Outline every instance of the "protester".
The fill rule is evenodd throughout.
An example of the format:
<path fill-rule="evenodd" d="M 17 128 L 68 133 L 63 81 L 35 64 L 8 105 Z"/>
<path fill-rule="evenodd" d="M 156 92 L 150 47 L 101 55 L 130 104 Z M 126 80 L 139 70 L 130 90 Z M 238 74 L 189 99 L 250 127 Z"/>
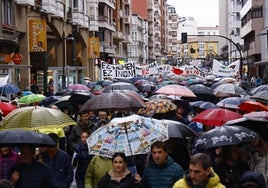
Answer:
<path fill-rule="evenodd" d="M 102 177 L 106 174 L 106 172 L 110 170 L 112 167 L 112 161 L 110 158 L 106 158 L 101 156 L 94 156 L 91 160 L 87 168 L 85 176 L 85 188 L 97 188 L 97 186 Z"/>
<path fill-rule="evenodd" d="M 80 117 L 77 123 L 77 125 L 73 126 L 73 127 L 70 134 L 69 139 L 69 143 L 71 148 L 71 152 L 73 152 L 77 145 L 80 140 L 82 132 L 88 132 L 89 135 L 97 129 L 96 125 L 92 123 L 93 124 L 89 124 L 88 113 L 87 111 L 82 111 L 80 112 L 79 113 Z"/>
<path fill-rule="evenodd" d="M 40 153 L 40 158 L 43 162 L 47 164 L 51 170 L 54 177 L 50 180 L 53 181 L 55 187 L 60 188 L 69 188 L 73 180 L 73 174 L 74 176 L 73 168 L 71 164 L 71 161 L 68 154 L 65 151 L 58 149 L 59 139 L 56 133 L 50 133 L 49 136 L 55 141 L 56 145 L 53 147 L 47 147 L 46 150 Z"/>
<path fill-rule="evenodd" d="M 257 87 L 261 85 L 262 85 L 262 79 L 258 76 L 255 80 L 255 86 Z"/>
<path fill-rule="evenodd" d="M 108 171 L 105 176 L 103 176 L 98 185 L 98 188 L 135 188 L 142 187 L 141 178 L 139 174 L 134 174 L 136 175 L 132 176 L 132 172 L 128 170 L 127 165 L 127 159 L 124 153 L 120 152 L 116 152 L 112 157 L 112 162 L 113 168 Z"/>
<path fill-rule="evenodd" d="M 157 141 L 151 145 L 151 155 L 149 159 L 149 166 L 144 169 L 142 178 L 145 186 L 147 188 L 153 188 L 157 187 L 161 184 L 161 188 L 169 188 L 179 179 L 183 177 L 184 170 L 183 169 L 180 165 L 175 162 L 172 158 L 168 156 L 168 152 L 167 147 L 163 142 Z"/>
<path fill-rule="evenodd" d="M 31 92 L 35 94 L 38 94 L 39 92 L 39 88 L 35 80 L 33 80 L 32 83 L 31 87 L 29 88 L 31 88 Z"/>
<path fill-rule="evenodd" d="M 88 146 L 86 142 L 86 140 L 89 136 L 90 135 L 86 132 L 83 132 L 81 135 L 81 140 L 77 145 L 75 149 L 75 153 L 73 161 L 73 166 L 77 167 L 75 173 L 75 181 L 76 179 L 77 188 L 84 188 L 85 180 L 85 175 L 87 167 L 90 161 L 93 156 L 90 156 L 88 150 Z"/>
<path fill-rule="evenodd" d="M 186 125 L 190 124 L 191 123 L 188 118 L 184 111 L 183 107 L 179 106 L 178 105 L 175 116 L 172 118 L 170 119 L 172 120 L 180 122 L 185 124 Z"/>
<path fill-rule="evenodd" d="M 241 187 L 240 182 L 240 180 L 242 176 L 246 171 L 250 170 L 249 165 L 247 162 L 248 158 L 246 157 L 248 156 L 246 152 L 244 152 L 241 156 L 241 151 L 237 145 L 229 145 L 231 146 L 226 146 L 222 147 L 222 157 L 218 157 L 215 163 L 215 171 L 219 176 L 221 180 L 221 183 L 225 185 L 226 187 L 231 188 Z M 245 156 L 244 160 L 240 157 L 242 157 Z"/>
<path fill-rule="evenodd" d="M 34 159 L 35 153 L 35 147 L 28 145 L 24 145 L 20 147 L 20 157 L 21 163 L 20 163 L 16 165 L 12 168 L 10 173 L 9 180 L 14 184 L 16 188 L 54 188 L 53 181 L 52 173 L 49 167 L 45 164 Z"/>
<path fill-rule="evenodd" d="M 220 180 L 218 176 L 214 171 L 213 173 L 210 157 L 207 155 L 202 153 L 198 153 L 192 156 L 191 156 L 189 164 L 189 171 L 186 172 L 183 178 L 179 180 L 174 184 L 173 188 L 195 188 L 199 187 L 206 188 L 225 188 L 225 186 L 220 183 Z"/>
<path fill-rule="evenodd" d="M 14 165 L 18 164 L 19 160 L 19 156 L 16 152 L 12 151 L 12 148 L 10 147 L 0 147 L 0 179 L 8 179 L 9 172 L 10 170 Z"/>

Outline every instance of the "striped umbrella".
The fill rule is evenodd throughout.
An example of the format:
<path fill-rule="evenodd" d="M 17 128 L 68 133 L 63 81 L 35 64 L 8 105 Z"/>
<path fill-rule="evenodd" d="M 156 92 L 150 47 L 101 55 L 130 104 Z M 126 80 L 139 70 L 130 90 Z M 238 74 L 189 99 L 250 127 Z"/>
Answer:
<path fill-rule="evenodd" d="M 5 118 L 0 124 L 2 129 L 11 129 L 18 128 L 30 130 L 37 130 L 41 128 L 62 128 L 70 125 L 74 125 L 76 124 L 70 117 L 59 110 L 45 107 L 35 106 L 30 106 L 26 107 L 22 107 L 15 110 L 8 114 Z"/>

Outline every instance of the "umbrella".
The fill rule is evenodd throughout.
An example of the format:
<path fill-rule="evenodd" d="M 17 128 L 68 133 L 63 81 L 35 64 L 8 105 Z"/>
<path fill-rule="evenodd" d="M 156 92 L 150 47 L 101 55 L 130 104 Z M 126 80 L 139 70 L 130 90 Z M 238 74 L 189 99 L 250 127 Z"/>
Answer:
<path fill-rule="evenodd" d="M 176 138 L 185 139 L 191 137 L 196 137 L 199 135 L 188 126 L 180 122 L 175 121 L 171 120 L 163 119 L 159 121 L 163 122 L 161 123 L 167 124 L 168 128 L 168 134 L 169 138 Z"/>
<path fill-rule="evenodd" d="M 268 119 L 262 118 L 253 118 L 244 116 L 244 117 L 237 119 L 229 121 L 224 124 L 226 126 L 242 126 L 252 130 L 256 132 L 264 138 L 267 138 L 268 134 Z"/>
<path fill-rule="evenodd" d="M 94 96 L 90 99 L 81 107 L 80 111 L 87 110 L 122 110 L 129 109 L 133 110 L 138 108 L 145 107 L 145 104 L 142 98 L 139 94 L 134 91 L 130 90 L 116 90 L 106 93 L 102 93 L 99 95 Z"/>
<path fill-rule="evenodd" d="M 80 84 L 74 84 L 72 85 L 71 85 L 67 88 L 68 90 L 77 91 L 89 91 L 89 89 L 86 85 Z"/>
<path fill-rule="evenodd" d="M 18 100 L 18 103 L 30 104 L 39 102 L 46 98 L 47 97 L 41 94 L 29 94 L 31 95 L 27 95 L 22 97 Z"/>
<path fill-rule="evenodd" d="M 10 102 L 10 101 L 7 97 L 3 96 L 0 96 L 0 101 L 3 102 Z"/>
<path fill-rule="evenodd" d="M 151 116 L 155 114 L 162 114 L 166 113 L 170 111 L 173 111 L 177 109 L 177 107 L 171 100 L 165 99 L 152 99 L 154 100 L 150 100 L 145 103 L 145 108 L 143 108 L 139 109 L 138 114 L 146 116 Z"/>
<path fill-rule="evenodd" d="M 172 84 L 170 85 L 162 86 L 162 87 L 158 89 L 155 93 L 160 94 L 173 95 L 177 96 L 190 97 L 196 97 L 196 95 L 189 89 L 185 86 L 178 85 Z"/>
<path fill-rule="evenodd" d="M 193 101 L 195 102 L 190 102 L 190 106 L 197 107 L 203 109 L 213 109 L 218 108 L 220 107 L 211 102 L 207 101 Z"/>
<path fill-rule="evenodd" d="M 213 129 L 206 132 L 203 132 L 199 138 L 197 138 L 194 144 L 194 148 L 199 149 L 206 149 L 221 146 L 231 145 L 235 145 L 251 141 L 260 138 L 258 134 L 255 132 L 245 127 L 241 126 L 220 126 L 222 127 L 217 127 Z"/>
<path fill-rule="evenodd" d="M 231 83 L 225 83 L 220 85 L 219 85 L 214 89 L 213 90 L 214 95 L 218 97 L 229 97 L 234 96 L 247 95 L 247 93 L 243 88 L 238 85 Z"/>
<path fill-rule="evenodd" d="M 20 90 L 16 85 L 12 84 L 7 84 L 9 85 L 5 85 L 1 87 L 0 86 L 0 91 L 1 95 L 13 94 L 19 92 Z"/>
<path fill-rule="evenodd" d="M 55 143 L 48 135 L 41 133 L 33 131 L 17 129 L 12 129 L 14 130 L 1 130 L 0 133 L 0 146 L 18 146 L 28 144 L 37 147 L 49 146 L 53 146 L 56 144 Z"/>
<path fill-rule="evenodd" d="M 247 100 L 248 101 L 245 101 L 239 105 L 239 109 L 242 111 L 249 113 L 249 112 L 258 111 L 268 111 L 268 106 L 265 105 L 259 102 L 255 101 L 251 101 Z"/>
<path fill-rule="evenodd" d="M 8 115 L 9 113 L 16 109 L 17 109 L 17 107 L 10 103 L 4 102 L 0 102 L 0 108 L 2 111 L 4 116 Z"/>
<path fill-rule="evenodd" d="M 74 125 L 76 124 L 70 117 L 59 110 L 45 107 L 33 106 L 30 106 L 26 107 L 22 107 L 15 110 L 8 114 L 4 120 L 0 124 L 2 129 L 11 129 L 18 128 L 32 130 L 37 130 L 40 128 L 62 128 L 70 125 Z"/>
<path fill-rule="evenodd" d="M 198 100 L 206 100 L 206 101 L 210 100 L 210 101 L 215 99 L 215 95 L 213 94 L 213 90 L 209 87 L 206 86 L 202 84 L 195 84 L 188 87 L 188 88 L 196 95 Z"/>
<path fill-rule="evenodd" d="M 250 92 L 251 95 L 253 95 L 261 91 L 268 91 L 268 84 L 263 84 L 265 85 L 261 85 L 255 88 L 253 88 Z"/>
<path fill-rule="evenodd" d="M 24 96 L 33 94 L 35 94 L 30 91 L 26 90 L 24 91 L 22 91 L 22 95 Z"/>
<path fill-rule="evenodd" d="M 108 86 L 106 86 L 104 90 L 102 91 L 106 93 L 114 90 L 130 90 L 138 92 L 139 91 L 138 88 L 135 87 L 132 83 L 120 82 L 115 82 L 117 83 L 113 83 Z"/>
<path fill-rule="evenodd" d="M 251 112 L 247 114 L 244 114 L 244 117 L 249 118 L 264 119 L 268 120 L 268 111 L 254 111 L 256 112 Z"/>
<path fill-rule="evenodd" d="M 56 102 L 56 100 L 57 102 L 60 97 L 61 99 L 61 96 L 59 96 L 53 95 L 55 96 L 51 96 L 47 97 L 39 102 L 39 105 L 42 106 L 48 107 L 50 105 Z"/>
<path fill-rule="evenodd" d="M 200 113 L 193 118 L 192 121 L 203 123 L 203 124 L 211 126 L 220 126 L 224 124 L 226 122 L 230 120 L 241 118 L 242 116 L 241 114 L 234 112 L 233 111 L 221 108 L 217 108 L 219 109 L 208 109 Z"/>
<path fill-rule="evenodd" d="M 255 100 L 258 101 L 266 103 L 268 103 L 268 90 L 264 91 L 259 91 L 253 94 L 250 98 Z"/>
<path fill-rule="evenodd" d="M 147 154 L 150 150 L 150 145 L 156 141 L 166 141 L 168 138 L 168 130 L 167 125 L 158 120 L 137 115 L 132 115 L 125 117 L 112 119 L 108 124 L 101 127 L 92 133 L 87 140 L 89 150 L 89 154 L 110 157 L 116 152 L 124 152 L 127 156 L 131 156 L 141 154 Z"/>
<path fill-rule="evenodd" d="M 239 105 L 245 101 L 246 100 L 245 98 L 237 97 L 228 97 L 226 98 L 225 98 L 218 102 L 216 105 L 220 107 L 227 108 L 235 109 L 239 109 Z"/>

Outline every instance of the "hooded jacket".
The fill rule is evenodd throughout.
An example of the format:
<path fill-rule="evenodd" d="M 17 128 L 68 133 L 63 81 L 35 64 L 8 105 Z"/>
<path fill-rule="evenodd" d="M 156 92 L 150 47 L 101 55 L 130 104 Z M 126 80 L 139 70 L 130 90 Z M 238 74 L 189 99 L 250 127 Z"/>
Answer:
<path fill-rule="evenodd" d="M 192 183 L 189 172 L 189 170 L 185 175 L 183 179 L 178 180 L 174 185 L 173 188 L 225 188 L 225 186 L 220 183 L 220 179 L 217 174 L 212 171 L 212 172 L 210 176 L 206 185 L 200 186 L 194 186 Z"/>
<path fill-rule="evenodd" d="M 146 188 L 169 188 L 178 180 L 183 177 L 184 170 L 183 169 L 180 165 L 175 162 L 172 158 L 168 156 L 167 162 L 164 165 L 160 166 L 155 163 L 151 157 L 149 160 L 149 166 L 145 168 L 143 174 L 142 179 Z"/>

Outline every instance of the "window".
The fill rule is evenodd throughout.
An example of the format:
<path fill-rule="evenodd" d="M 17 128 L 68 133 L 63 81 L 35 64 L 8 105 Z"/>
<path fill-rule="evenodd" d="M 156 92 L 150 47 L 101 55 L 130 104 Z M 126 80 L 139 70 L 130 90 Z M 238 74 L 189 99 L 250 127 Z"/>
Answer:
<path fill-rule="evenodd" d="M 12 8 L 12 0 L 2 0 L 2 24 L 10 25 L 14 25 L 13 19 L 14 11 Z"/>

